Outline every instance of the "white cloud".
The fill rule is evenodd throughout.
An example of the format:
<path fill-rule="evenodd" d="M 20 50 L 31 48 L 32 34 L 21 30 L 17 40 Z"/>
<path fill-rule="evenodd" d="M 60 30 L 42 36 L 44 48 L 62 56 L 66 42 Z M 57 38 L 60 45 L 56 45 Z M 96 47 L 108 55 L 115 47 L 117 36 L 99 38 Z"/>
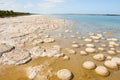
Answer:
<path fill-rule="evenodd" d="M 53 3 L 58 3 L 66 1 L 64 0 L 45 0 L 45 1 Z"/>
<path fill-rule="evenodd" d="M 65 0 L 43 0 L 45 1 L 41 4 L 39 4 L 39 7 L 41 7 L 45 9 L 49 9 L 54 7 L 59 3 L 65 2 Z"/>

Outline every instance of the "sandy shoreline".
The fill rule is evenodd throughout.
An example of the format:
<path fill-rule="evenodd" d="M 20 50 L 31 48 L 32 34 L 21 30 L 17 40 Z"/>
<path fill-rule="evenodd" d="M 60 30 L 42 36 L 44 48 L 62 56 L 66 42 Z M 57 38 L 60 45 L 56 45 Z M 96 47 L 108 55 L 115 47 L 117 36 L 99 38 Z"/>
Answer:
<path fill-rule="evenodd" d="M 120 72 L 119 67 L 120 58 L 119 52 L 120 54 L 120 43 L 118 39 L 114 38 L 108 38 L 104 37 L 104 35 L 97 33 L 89 33 L 87 36 L 89 37 L 81 36 L 80 37 L 80 32 L 76 32 L 72 30 L 73 25 L 74 23 L 68 25 L 69 21 L 62 19 L 58 18 L 54 18 L 40 15 L 32 15 L 28 16 L 24 16 L 7 18 L 0 18 L 0 37 L 1 35 L 0 42 L 0 72 L 4 72 L 0 74 L 0 80 L 31 80 L 29 79 L 38 80 L 62 80 L 63 77 L 67 80 L 116 80 L 120 78 L 119 76 L 118 76 Z M 63 73 L 67 74 L 64 76 L 64 74 L 60 73 L 59 70 L 62 70 L 63 68 Z M 91 61 L 92 64 L 88 63 L 85 63 L 87 61 Z M 69 71 L 64 72 L 64 69 L 68 69 Z M 117 61 L 116 63 L 116 58 L 113 57 L 117 57 Z M 102 68 L 98 66 L 103 66 Z M 103 69 L 103 68 L 105 65 L 105 69 Z M 102 70 L 107 70 L 105 71 L 100 71 Z M 108 77 L 103 77 L 103 76 L 107 76 Z M 112 63 L 113 61 L 113 64 L 109 64 Z M 84 62 L 84 66 L 83 65 Z"/>

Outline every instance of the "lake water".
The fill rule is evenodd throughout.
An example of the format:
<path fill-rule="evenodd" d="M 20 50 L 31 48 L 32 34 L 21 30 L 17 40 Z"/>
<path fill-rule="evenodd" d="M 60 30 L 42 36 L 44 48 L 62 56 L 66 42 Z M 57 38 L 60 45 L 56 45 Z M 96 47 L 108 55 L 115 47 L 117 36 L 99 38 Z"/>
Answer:
<path fill-rule="evenodd" d="M 74 21 L 76 23 L 73 29 L 76 31 L 80 31 L 82 35 L 86 35 L 84 34 L 91 32 L 96 33 L 98 31 L 107 32 L 113 34 L 108 36 L 111 37 L 115 37 L 120 39 L 119 35 L 120 37 L 120 16 L 104 16 L 90 15 L 48 15 L 54 17 L 62 18 Z"/>

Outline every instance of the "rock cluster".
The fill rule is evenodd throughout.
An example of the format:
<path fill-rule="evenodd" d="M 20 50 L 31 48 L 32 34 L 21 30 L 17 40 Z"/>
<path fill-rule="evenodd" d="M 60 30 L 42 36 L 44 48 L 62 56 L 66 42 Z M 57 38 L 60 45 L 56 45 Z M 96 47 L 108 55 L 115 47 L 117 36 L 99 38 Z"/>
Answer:
<path fill-rule="evenodd" d="M 60 54 L 61 47 L 58 45 L 55 45 L 51 46 L 39 46 L 33 47 L 30 51 L 31 55 L 34 57 L 45 57 L 45 56 L 49 57 L 62 56 L 61 52 Z"/>
<path fill-rule="evenodd" d="M 32 59 L 30 53 L 28 51 L 24 50 L 18 50 L 20 49 L 16 50 L 16 49 L 10 52 L 6 53 L 4 53 L 0 58 L 0 62 L 4 64 L 17 64 L 15 65 L 23 64 L 31 60 Z"/>

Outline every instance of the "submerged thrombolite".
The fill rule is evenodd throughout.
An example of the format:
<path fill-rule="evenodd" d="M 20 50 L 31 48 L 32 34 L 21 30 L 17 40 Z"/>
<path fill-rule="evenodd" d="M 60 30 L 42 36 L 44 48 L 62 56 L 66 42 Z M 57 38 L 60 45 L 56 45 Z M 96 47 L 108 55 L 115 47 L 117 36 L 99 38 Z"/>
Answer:
<path fill-rule="evenodd" d="M 119 67 L 120 65 L 120 53 L 119 55 L 120 44 L 119 40 L 115 38 L 110 38 L 104 37 L 103 33 L 88 33 L 85 37 L 80 34 L 82 32 L 75 31 L 70 27 L 72 23 L 71 23 L 67 20 L 55 18 L 45 17 L 47 16 L 36 15 L 32 15 L 30 16 L 26 16 L 10 18 L 0 18 L 0 23 L 1 27 L 0 28 L 1 32 L 0 33 L 1 37 L 0 42 L 0 65 L 1 71 L 3 70 L 4 75 L 0 73 L 0 80 L 27 80 L 31 79 L 36 80 L 77 80 L 105 80 L 103 79 L 108 80 L 114 75 L 115 70 L 117 74 L 120 73 Z M 10 65 L 11 66 L 17 70 L 12 72 L 12 71 L 11 67 L 9 67 Z M 18 75 L 17 74 L 19 70 L 23 71 L 19 76 Z M 7 70 L 13 74 L 7 75 L 7 74 Z M 70 24 L 65 24 L 65 21 L 69 23 Z M 16 78 L 12 75 L 17 75 Z M 1 69 L 4 67 L 5 69 Z M 8 21 L 10 20 L 11 22 Z"/>

